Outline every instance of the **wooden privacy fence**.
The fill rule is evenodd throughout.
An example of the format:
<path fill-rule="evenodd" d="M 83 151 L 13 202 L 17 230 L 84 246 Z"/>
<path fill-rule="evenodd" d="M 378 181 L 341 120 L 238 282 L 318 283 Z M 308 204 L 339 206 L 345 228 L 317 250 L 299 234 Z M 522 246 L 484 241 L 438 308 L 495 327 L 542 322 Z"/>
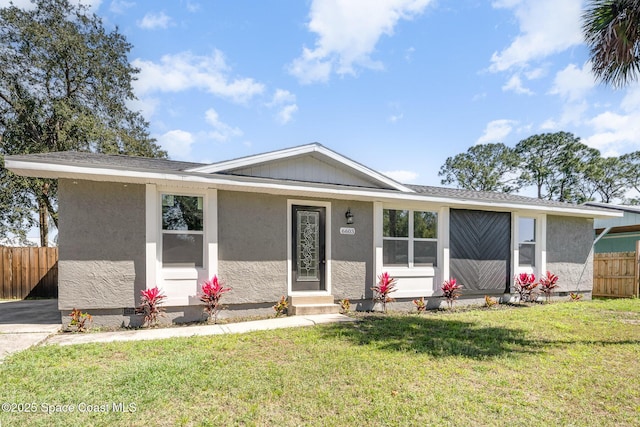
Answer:
<path fill-rule="evenodd" d="M 30 297 L 56 298 L 58 293 L 58 248 L 40 247 L 0 247 L 0 299 L 22 299 Z"/>
<path fill-rule="evenodd" d="M 600 253 L 594 254 L 594 279 L 593 296 L 606 297 L 628 297 L 639 296 L 639 261 L 638 256 L 640 252 L 637 244 L 635 252 Z"/>

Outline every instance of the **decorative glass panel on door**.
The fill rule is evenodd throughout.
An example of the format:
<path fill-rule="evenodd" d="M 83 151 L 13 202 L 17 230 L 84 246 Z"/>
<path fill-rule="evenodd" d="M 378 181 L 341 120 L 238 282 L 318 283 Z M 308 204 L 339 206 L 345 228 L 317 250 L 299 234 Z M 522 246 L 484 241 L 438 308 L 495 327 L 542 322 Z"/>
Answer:
<path fill-rule="evenodd" d="M 297 231 L 296 235 L 297 243 L 297 281 L 315 281 L 320 280 L 319 271 L 319 229 L 320 213 L 316 211 L 309 211 L 299 210 L 297 213 Z"/>

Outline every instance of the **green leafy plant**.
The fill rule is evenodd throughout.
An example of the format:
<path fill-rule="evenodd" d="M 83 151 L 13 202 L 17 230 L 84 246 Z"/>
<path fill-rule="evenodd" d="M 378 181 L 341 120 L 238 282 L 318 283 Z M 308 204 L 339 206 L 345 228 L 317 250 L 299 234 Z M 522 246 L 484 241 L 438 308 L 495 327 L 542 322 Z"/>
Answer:
<path fill-rule="evenodd" d="M 345 298 L 345 299 L 340 300 L 340 305 L 342 313 L 347 314 L 351 311 L 350 310 L 351 305 L 350 300 Z"/>
<path fill-rule="evenodd" d="M 446 300 L 448 305 L 449 309 L 452 309 L 455 301 L 461 294 L 461 291 L 462 285 L 458 285 L 455 278 L 451 278 L 447 281 L 445 281 L 441 287 L 442 295 Z"/>
<path fill-rule="evenodd" d="M 396 291 L 395 287 L 396 279 L 391 277 L 387 271 L 378 276 L 379 281 L 375 286 L 371 288 L 374 292 L 373 299 L 374 303 L 381 303 L 384 314 L 387 312 L 387 303 L 395 301 L 390 295 L 391 293 Z"/>
<path fill-rule="evenodd" d="M 137 307 L 136 312 L 139 313 L 144 314 L 144 320 L 143 325 L 154 326 L 158 324 L 158 317 L 163 315 L 164 308 L 161 305 L 166 297 L 157 287 L 141 291 L 141 303 L 139 307 Z"/>
<path fill-rule="evenodd" d="M 85 332 L 89 328 L 88 321 L 89 325 L 92 321 L 92 316 L 85 312 L 84 314 L 81 310 L 74 308 L 69 315 L 71 317 L 71 321 L 68 326 L 75 327 L 76 332 Z"/>
<path fill-rule="evenodd" d="M 541 277 L 539 281 L 540 285 L 540 289 L 545 295 L 547 302 L 550 302 L 553 291 L 559 286 L 557 284 L 559 277 L 547 271 L 545 276 Z"/>
<path fill-rule="evenodd" d="M 232 290 L 229 287 L 225 288 L 215 274 L 212 279 L 204 282 L 201 286 L 201 291 L 199 298 L 205 305 L 205 309 L 204 309 L 208 316 L 208 321 L 211 322 L 216 323 L 218 314 L 222 307 L 220 300 L 223 294 Z"/>
<path fill-rule="evenodd" d="M 287 312 L 289 303 L 288 302 L 285 297 L 286 296 L 282 296 L 280 300 L 272 307 L 275 311 L 275 317 L 278 317 L 285 314 Z"/>
<path fill-rule="evenodd" d="M 487 308 L 491 308 L 499 304 L 499 302 L 498 300 L 487 295 L 485 295 L 485 305 Z"/>
<path fill-rule="evenodd" d="M 426 309 L 426 303 L 423 296 L 419 299 L 413 300 L 413 304 L 415 305 L 418 312 L 419 313 L 421 313 L 425 311 Z"/>
<path fill-rule="evenodd" d="M 574 302 L 575 302 L 579 301 L 582 297 L 582 294 L 571 292 L 570 293 L 570 300 Z"/>
<path fill-rule="evenodd" d="M 531 302 L 536 300 L 537 294 L 536 289 L 538 285 L 534 274 L 522 273 L 517 275 L 514 282 L 514 287 L 520 298 L 520 302 Z"/>

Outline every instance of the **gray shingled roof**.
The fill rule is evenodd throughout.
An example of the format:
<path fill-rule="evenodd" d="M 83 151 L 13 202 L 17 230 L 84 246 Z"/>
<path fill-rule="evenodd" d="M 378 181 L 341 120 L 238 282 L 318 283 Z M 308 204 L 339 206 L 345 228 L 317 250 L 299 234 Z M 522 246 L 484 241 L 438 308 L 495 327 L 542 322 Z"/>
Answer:
<path fill-rule="evenodd" d="M 488 202 L 503 202 L 532 205 L 566 208 L 570 207 L 575 208 L 580 208 L 584 206 L 562 202 L 548 200 L 506 193 L 488 192 L 476 191 L 460 189 L 407 184 L 407 186 L 418 193 L 434 197 L 438 197 L 451 198 L 459 200 L 470 200 Z"/>
<path fill-rule="evenodd" d="M 110 169 L 149 171 L 178 172 L 196 175 L 219 175 L 185 172 L 190 169 L 208 165 L 204 163 L 187 162 L 120 155 L 111 155 L 83 152 L 68 152 L 33 153 L 35 154 L 6 156 L 15 161 L 40 162 L 56 164 L 111 168 Z M 545 206 L 559 208 L 567 208 L 602 211 L 611 211 L 600 206 L 593 206 L 578 205 L 504 193 L 484 192 L 450 188 L 406 184 L 402 184 L 418 193 L 426 197 L 438 197 L 463 201 L 467 200 L 485 202 L 489 204 L 496 203 L 511 203 L 532 206 Z M 288 180 L 266 178 L 238 177 L 238 179 L 251 179 L 261 181 L 283 182 Z M 399 190 L 377 190 L 396 194 Z M 323 184 L 314 184 L 324 187 L 330 187 L 333 185 Z"/>
<path fill-rule="evenodd" d="M 39 161 L 69 165 L 78 165 L 100 167 L 102 166 L 111 168 L 126 169 L 153 170 L 172 171 L 183 171 L 187 169 L 203 166 L 207 164 L 190 162 L 186 162 L 163 159 L 138 157 L 123 155 L 112 155 L 84 152 L 76 152 L 66 151 L 64 152 L 59 152 L 37 153 L 25 155 L 15 155 L 9 156 L 12 160 L 21 161 Z"/>

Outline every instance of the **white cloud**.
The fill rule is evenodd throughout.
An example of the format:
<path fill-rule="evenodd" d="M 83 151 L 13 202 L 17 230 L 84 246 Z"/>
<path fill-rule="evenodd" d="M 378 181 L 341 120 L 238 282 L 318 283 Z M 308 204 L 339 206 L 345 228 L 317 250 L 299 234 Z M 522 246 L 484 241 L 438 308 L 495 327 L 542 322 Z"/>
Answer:
<path fill-rule="evenodd" d="M 476 142 L 476 144 L 495 143 L 502 142 L 512 131 L 514 127 L 517 123 L 517 121 L 505 119 L 500 119 L 489 122 L 486 127 L 483 134 Z"/>
<path fill-rule="evenodd" d="M 631 112 L 640 110 L 640 83 L 635 83 L 630 86 L 627 90 L 627 92 L 620 105 L 623 110 L 627 112 Z"/>
<path fill-rule="evenodd" d="M 539 67 L 525 72 L 525 75 L 528 80 L 533 80 L 538 79 L 543 77 L 547 74 L 547 70 L 543 67 Z"/>
<path fill-rule="evenodd" d="M 138 59 L 132 60 L 132 65 L 140 69 L 138 79 L 134 83 L 135 92 L 139 96 L 143 96 L 148 93 L 155 92 L 178 92 L 190 89 L 203 89 L 216 96 L 230 99 L 235 102 L 242 103 L 263 92 L 264 86 L 250 78 L 232 78 L 228 75 L 230 70 L 226 64 L 224 56 L 220 51 L 216 50 L 211 56 L 196 56 L 187 51 L 173 55 L 165 55 L 161 58 L 159 63 Z"/>
<path fill-rule="evenodd" d="M 399 20 L 403 19 L 407 20 L 419 15 L 432 0 L 393 0 L 381 1 L 359 0 L 312 0 L 308 30 L 318 35 L 314 48 L 303 47 L 303 53 L 289 65 L 289 72 L 304 84 L 327 81 L 332 72 L 342 75 L 347 74 L 355 74 L 354 66 L 376 69 L 382 68 L 382 64 L 371 59 L 370 55 L 382 35 L 392 35 Z"/>
<path fill-rule="evenodd" d="M 392 171 L 382 172 L 382 174 L 398 182 L 403 183 L 414 183 L 419 176 L 419 174 L 415 172 L 411 171 L 401 170 Z"/>
<path fill-rule="evenodd" d="M 413 60 L 413 54 L 414 54 L 416 50 L 414 47 L 409 47 L 411 48 L 406 49 L 405 54 L 405 61 L 408 61 L 406 62 L 411 63 Z"/>
<path fill-rule="evenodd" d="M 133 111 L 139 111 L 148 121 L 151 119 L 160 103 L 160 99 L 153 97 L 146 97 L 133 100 L 128 100 L 126 103 L 127 107 Z"/>
<path fill-rule="evenodd" d="M 288 123 L 292 120 L 294 113 L 298 112 L 298 107 L 295 103 L 291 105 L 287 105 L 283 107 L 277 112 L 276 117 L 279 123 L 284 124 Z"/>
<path fill-rule="evenodd" d="M 158 142 L 168 153 L 170 158 L 176 160 L 188 160 L 191 152 L 191 146 L 194 142 L 194 136 L 189 132 L 181 130 L 171 130 L 162 135 L 157 138 Z"/>
<path fill-rule="evenodd" d="M 515 74 L 508 80 L 506 84 L 502 86 L 502 91 L 513 91 L 518 94 L 533 95 L 534 93 L 529 89 L 524 87 L 520 78 L 519 75 Z"/>
<path fill-rule="evenodd" d="M 394 124 L 403 119 L 404 116 L 403 113 L 399 113 L 401 114 L 395 114 L 391 115 L 388 119 L 389 122 L 394 123 Z"/>
<path fill-rule="evenodd" d="M 604 152 L 622 152 L 629 151 L 622 148 L 628 146 L 635 150 L 640 149 L 640 109 L 630 114 L 619 114 L 608 111 L 598 115 L 587 123 L 594 129 L 594 134 L 584 140 L 585 144 L 598 149 Z"/>
<path fill-rule="evenodd" d="M 556 121 L 552 119 L 548 119 L 540 125 L 540 129 L 546 131 L 551 131 L 558 130 L 559 128 L 559 123 Z"/>
<path fill-rule="evenodd" d="M 201 6 L 200 5 L 199 3 L 195 3 L 190 1 L 187 1 L 187 5 L 186 6 L 188 11 L 192 13 L 195 13 L 199 11 Z"/>
<path fill-rule="evenodd" d="M 156 13 L 148 12 L 143 18 L 142 20 L 137 23 L 140 28 L 145 29 L 165 29 L 169 27 L 172 23 L 171 18 L 163 12 Z"/>
<path fill-rule="evenodd" d="M 277 89 L 275 92 L 271 102 L 269 105 L 274 106 L 280 105 L 288 103 L 296 103 L 296 96 L 292 93 L 287 90 L 281 89 Z"/>
<path fill-rule="evenodd" d="M 492 3 L 494 8 L 512 9 L 518 22 L 520 33 L 507 48 L 492 55 L 490 70 L 494 72 L 504 71 L 514 68 L 525 68 L 530 61 L 539 60 L 556 53 L 561 52 L 572 46 L 582 43 L 581 22 L 582 0 L 503 0 Z"/>
<path fill-rule="evenodd" d="M 122 14 L 126 13 L 126 11 L 134 6 L 135 6 L 135 2 L 123 0 L 113 0 L 109 6 L 109 10 L 113 13 L 118 14 Z"/>
<path fill-rule="evenodd" d="M 242 136 L 243 132 L 238 128 L 231 127 L 227 124 L 220 121 L 218 113 L 213 109 L 208 109 L 205 114 L 205 121 L 213 127 L 214 131 L 207 134 L 208 137 L 217 141 L 225 142 L 232 138 Z"/>
<path fill-rule="evenodd" d="M 575 102 L 583 99 L 584 97 L 596 84 L 591 70 L 591 65 L 588 61 L 580 68 L 573 64 L 570 64 L 565 68 L 556 74 L 553 85 L 549 93 L 558 95 L 571 102 Z"/>
<path fill-rule="evenodd" d="M 266 104 L 269 108 L 277 109 L 276 116 L 275 114 L 276 120 L 281 124 L 289 123 L 293 119 L 293 115 L 298 111 L 298 107 L 296 103 L 296 96 L 292 93 L 283 89 L 277 89 L 271 101 Z"/>

